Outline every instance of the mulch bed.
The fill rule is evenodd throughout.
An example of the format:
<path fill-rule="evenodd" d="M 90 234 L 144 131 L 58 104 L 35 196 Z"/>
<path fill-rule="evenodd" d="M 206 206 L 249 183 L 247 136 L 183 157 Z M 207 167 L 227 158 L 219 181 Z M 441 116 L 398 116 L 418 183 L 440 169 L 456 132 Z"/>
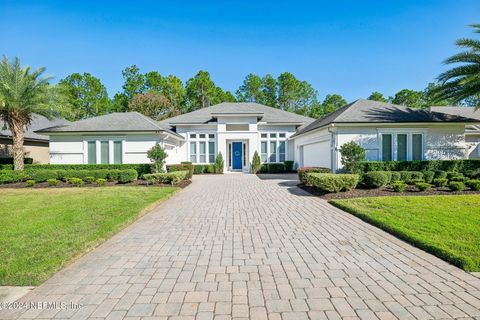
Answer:
<path fill-rule="evenodd" d="M 28 188 L 32 189 L 45 188 L 76 188 L 78 187 L 68 183 L 62 182 L 56 186 L 50 186 L 47 182 L 37 183 L 32 187 L 27 186 L 26 182 L 21 182 L 17 183 L 5 184 L 0 185 L 0 188 L 9 189 L 23 189 Z M 123 184 L 115 182 L 107 182 L 104 186 L 100 186 L 95 184 L 85 184 L 79 187 L 90 187 L 92 188 L 108 186 L 108 187 L 125 186 L 134 186 L 157 187 L 172 187 L 172 185 L 166 184 L 159 184 L 149 185 L 143 180 L 137 180 L 130 183 L 125 183 Z M 177 187 L 184 188 L 191 184 L 191 180 L 185 180 L 174 186 Z"/>
<path fill-rule="evenodd" d="M 441 195 L 445 195 L 480 194 L 480 191 L 472 191 L 468 190 L 460 191 L 452 191 L 448 188 L 432 188 L 427 191 L 418 191 L 415 186 L 408 186 L 406 192 L 396 192 L 392 189 L 388 187 L 385 187 L 377 189 L 355 189 L 347 192 L 331 193 L 327 193 L 315 188 L 306 186 L 299 183 L 298 187 L 320 198 L 328 200 L 333 199 L 343 199 L 367 197 L 397 196 L 418 196 Z"/>

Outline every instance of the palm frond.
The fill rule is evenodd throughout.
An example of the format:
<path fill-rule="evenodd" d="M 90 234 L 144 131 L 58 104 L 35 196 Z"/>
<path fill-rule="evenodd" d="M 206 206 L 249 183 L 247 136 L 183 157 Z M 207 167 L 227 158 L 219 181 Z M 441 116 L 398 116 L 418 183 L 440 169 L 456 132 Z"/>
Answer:
<path fill-rule="evenodd" d="M 479 51 L 480 49 L 480 42 L 479 40 L 469 39 L 467 38 L 457 39 L 456 44 L 457 46 L 465 48 L 470 48 L 475 51 Z"/>
<path fill-rule="evenodd" d="M 454 55 L 448 58 L 444 61 L 444 64 L 461 63 L 476 63 L 480 64 L 480 52 L 478 53 L 470 51 L 465 51 L 467 52 L 462 52 Z"/>

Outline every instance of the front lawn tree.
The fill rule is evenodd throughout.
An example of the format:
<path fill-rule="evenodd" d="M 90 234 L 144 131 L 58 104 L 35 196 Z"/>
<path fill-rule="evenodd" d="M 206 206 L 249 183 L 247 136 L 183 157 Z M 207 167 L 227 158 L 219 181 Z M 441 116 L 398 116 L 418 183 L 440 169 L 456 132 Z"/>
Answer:
<path fill-rule="evenodd" d="M 155 173 L 158 173 L 163 172 L 163 167 L 165 163 L 165 161 L 168 156 L 167 152 L 164 149 L 158 142 L 155 146 L 150 149 L 147 153 L 148 158 L 152 161 L 152 168 Z"/>
<path fill-rule="evenodd" d="M 59 106 L 55 102 L 62 96 L 56 87 L 51 87 L 48 82 L 49 78 L 42 76 L 45 70 L 43 67 L 33 71 L 28 67 L 22 67 L 19 58 L 11 60 L 4 56 L 0 62 L 0 119 L 7 124 L 12 134 L 13 145 L 12 150 L 14 162 L 14 170 L 24 170 L 24 130 L 30 124 L 33 114 L 35 113 L 50 117 L 58 114 Z"/>
<path fill-rule="evenodd" d="M 256 150 L 253 156 L 252 163 L 252 171 L 255 175 L 259 170 L 260 172 L 261 166 L 261 160 L 259 155 L 257 151 Z"/>
<path fill-rule="evenodd" d="M 352 141 L 342 145 L 340 148 L 341 158 L 341 162 L 345 169 L 350 172 L 354 173 L 358 171 L 358 166 L 359 162 L 365 161 L 366 153 L 364 149 L 358 144 Z"/>

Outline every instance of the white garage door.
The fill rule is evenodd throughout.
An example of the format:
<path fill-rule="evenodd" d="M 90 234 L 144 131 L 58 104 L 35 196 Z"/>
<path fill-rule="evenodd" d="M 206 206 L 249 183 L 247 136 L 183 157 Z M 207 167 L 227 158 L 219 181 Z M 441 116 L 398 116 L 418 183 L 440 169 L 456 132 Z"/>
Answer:
<path fill-rule="evenodd" d="M 303 147 L 303 166 L 314 166 L 330 168 L 331 166 L 331 161 L 330 142 L 328 141 L 323 142 L 305 145 Z"/>

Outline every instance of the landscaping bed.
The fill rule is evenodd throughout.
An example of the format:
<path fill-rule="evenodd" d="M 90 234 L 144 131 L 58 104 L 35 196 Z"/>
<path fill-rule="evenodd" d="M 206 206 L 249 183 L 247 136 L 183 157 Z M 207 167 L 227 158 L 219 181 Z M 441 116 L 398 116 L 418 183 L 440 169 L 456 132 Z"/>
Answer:
<path fill-rule="evenodd" d="M 336 200 L 329 201 L 330 203 L 412 244 L 467 271 L 480 271 L 480 196 L 476 191 L 476 194 L 464 195 L 434 195 L 423 197 L 402 196 L 398 197 L 376 197 Z"/>
<path fill-rule="evenodd" d="M 48 188 L 72 188 L 76 186 L 67 182 L 60 181 L 58 185 L 52 186 L 47 182 L 36 183 L 32 186 L 30 186 L 25 182 L 21 182 L 6 184 L 0 184 L 0 189 L 22 189 L 27 188 L 31 189 Z M 144 180 L 137 180 L 127 183 L 119 183 L 115 181 L 107 181 L 104 185 L 90 184 L 85 184 L 81 187 L 96 188 L 105 186 L 112 187 L 171 187 L 171 184 L 155 184 L 153 185 Z M 184 188 L 191 184 L 191 180 L 183 180 L 174 185 L 175 187 Z"/>
<path fill-rule="evenodd" d="M 138 218 L 150 208 L 174 194 L 180 188 L 172 187 L 159 188 L 153 187 L 118 186 L 118 187 L 79 188 L 19 189 L 4 189 L 0 198 L 0 218 L 2 225 L 0 238 L 0 285 L 38 285 L 78 257 L 98 245 Z"/>

